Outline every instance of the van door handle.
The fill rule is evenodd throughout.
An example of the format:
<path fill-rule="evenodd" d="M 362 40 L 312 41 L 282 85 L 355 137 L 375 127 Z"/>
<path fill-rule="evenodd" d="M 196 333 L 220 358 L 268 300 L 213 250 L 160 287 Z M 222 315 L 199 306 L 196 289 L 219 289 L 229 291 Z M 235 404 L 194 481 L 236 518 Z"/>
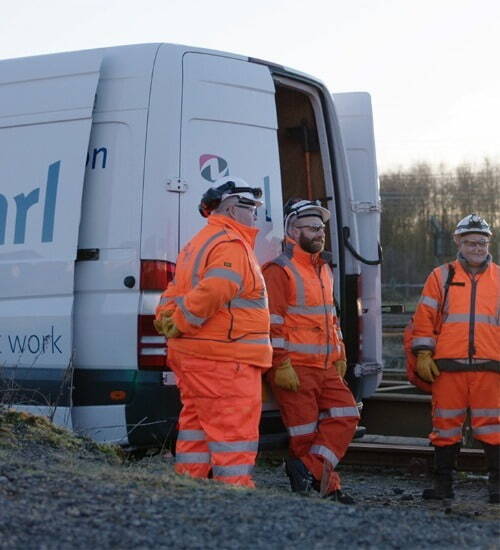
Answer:
<path fill-rule="evenodd" d="M 95 261 L 99 260 L 100 253 L 100 249 L 96 248 L 92 248 L 94 249 L 79 249 L 77 250 L 77 254 L 76 261 Z"/>

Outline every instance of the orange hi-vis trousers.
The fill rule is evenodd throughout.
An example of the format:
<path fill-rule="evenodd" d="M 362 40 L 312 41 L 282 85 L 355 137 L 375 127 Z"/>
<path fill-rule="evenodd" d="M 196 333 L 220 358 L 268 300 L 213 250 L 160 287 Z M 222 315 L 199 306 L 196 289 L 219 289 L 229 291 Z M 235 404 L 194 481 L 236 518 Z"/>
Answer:
<path fill-rule="evenodd" d="M 352 394 L 334 367 L 326 369 L 293 365 L 300 381 L 300 386 L 298 392 L 281 389 L 274 382 L 273 372 L 266 378 L 280 407 L 282 418 L 290 437 L 289 444 L 290 455 L 300 459 L 318 482 L 322 481 L 324 466 L 328 473 L 327 484 L 328 482 L 327 494 L 341 488 L 340 476 L 333 470 L 345 453 L 355 433 L 359 417 L 359 412 Z"/>
<path fill-rule="evenodd" d="M 474 438 L 491 445 L 500 445 L 500 373 L 485 371 L 469 372 L 454 372 L 442 371 L 432 385 L 432 414 L 433 430 L 428 437 L 434 446 L 446 446 L 461 442 L 463 425 L 466 417 L 467 408 L 470 408 L 472 433 Z"/>
<path fill-rule="evenodd" d="M 207 478 L 211 471 L 213 479 L 225 483 L 250 487 L 255 487 L 251 474 L 254 466 L 258 447 L 258 429 L 261 412 L 261 383 L 262 369 L 247 364 L 236 362 L 206 360 L 169 350 L 169 364 L 176 375 L 182 403 L 182 408 L 179 418 L 179 432 L 176 447 L 176 456 L 175 469 L 177 473 L 199 478 Z"/>

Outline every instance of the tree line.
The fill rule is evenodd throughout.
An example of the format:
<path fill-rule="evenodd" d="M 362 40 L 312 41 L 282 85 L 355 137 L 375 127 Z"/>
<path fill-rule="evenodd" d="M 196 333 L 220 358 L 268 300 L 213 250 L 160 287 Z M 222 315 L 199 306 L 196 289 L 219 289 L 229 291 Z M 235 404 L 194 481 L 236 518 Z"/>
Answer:
<path fill-rule="evenodd" d="M 383 250 L 382 280 L 384 300 L 410 299 L 418 295 L 427 276 L 434 267 L 455 258 L 456 250 L 452 237 L 457 222 L 468 214 L 475 213 L 485 218 L 495 234 L 500 232 L 500 165 L 486 159 L 478 166 L 464 164 L 452 169 L 441 166 L 436 167 L 426 163 L 419 163 L 407 169 L 388 172 L 380 175 L 380 189 L 382 206 L 381 227 L 381 242 Z M 500 243 L 496 241 L 491 248 L 495 261 L 499 260 Z"/>

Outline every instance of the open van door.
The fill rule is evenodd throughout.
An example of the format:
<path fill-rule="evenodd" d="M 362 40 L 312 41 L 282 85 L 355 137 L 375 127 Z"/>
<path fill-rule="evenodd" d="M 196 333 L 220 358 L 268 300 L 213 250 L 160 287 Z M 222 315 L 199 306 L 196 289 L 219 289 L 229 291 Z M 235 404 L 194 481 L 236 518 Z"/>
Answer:
<path fill-rule="evenodd" d="M 92 120 L 92 115 L 102 56 L 97 52 L 75 52 L 0 62 L 0 364 L 0 383 L 11 388 L 9 405 L 51 416 L 57 423 L 72 427 L 70 414 L 73 340 L 74 267 L 76 258 L 86 158 Z"/>
<path fill-rule="evenodd" d="M 197 53 L 186 53 L 183 58 L 183 84 L 181 134 L 180 177 L 183 186 L 180 197 L 179 249 L 207 222 L 197 212 L 197 207 L 204 192 L 220 178 L 230 176 L 243 178 L 251 187 L 261 187 L 263 191 L 264 206 L 258 210 L 257 225 L 260 229 L 256 249 L 260 261 L 264 262 L 277 256 L 281 252 L 282 226 L 282 205 L 281 182 L 277 136 L 277 122 L 274 84 L 268 67 L 251 63 L 241 59 Z"/>
<path fill-rule="evenodd" d="M 359 249 L 354 248 L 347 234 L 343 235 L 344 243 L 353 256 L 360 262 L 361 278 L 359 293 L 361 300 L 361 332 L 362 344 L 360 352 L 359 363 L 356 367 L 355 374 L 359 379 L 357 386 L 357 397 L 361 399 L 374 393 L 380 382 L 382 375 L 382 332 L 381 309 L 381 252 L 379 243 L 381 207 L 375 149 L 372 109 L 370 95 L 363 92 L 332 94 L 339 120 L 349 168 L 353 195 L 350 207 L 356 220 L 359 242 Z"/>

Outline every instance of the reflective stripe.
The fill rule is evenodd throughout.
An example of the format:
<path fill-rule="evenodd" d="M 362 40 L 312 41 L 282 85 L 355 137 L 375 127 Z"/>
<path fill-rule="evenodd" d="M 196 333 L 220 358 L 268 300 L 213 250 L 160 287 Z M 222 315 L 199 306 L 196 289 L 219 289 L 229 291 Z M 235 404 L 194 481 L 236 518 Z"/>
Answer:
<path fill-rule="evenodd" d="M 253 469 L 253 464 L 244 464 L 240 465 L 230 466 L 225 466 L 213 465 L 212 467 L 213 475 L 217 477 L 228 477 L 244 475 L 250 475 Z"/>
<path fill-rule="evenodd" d="M 434 350 L 436 344 L 436 340 L 434 338 L 430 337 L 415 337 L 412 341 L 412 348 L 423 347 L 432 348 L 430 349 Z"/>
<path fill-rule="evenodd" d="M 200 248 L 196 257 L 193 263 L 193 273 L 191 282 L 193 289 L 197 285 L 200 279 L 199 272 L 200 264 L 203 256 L 206 250 L 211 243 L 218 238 L 226 234 L 225 231 L 221 231 L 216 233 L 209 238 Z"/>
<path fill-rule="evenodd" d="M 175 301 L 181 310 L 184 316 L 188 321 L 190 323 L 196 326 L 201 326 L 206 320 L 195 315 L 190 312 L 186 307 L 184 303 L 184 297 L 179 297 L 175 299 Z"/>
<path fill-rule="evenodd" d="M 338 464 L 339 460 L 335 454 L 331 450 L 326 447 L 322 445 L 313 445 L 310 449 L 309 453 L 319 454 L 317 455 L 323 456 L 324 459 L 331 463 L 332 466 L 334 467 Z"/>
<path fill-rule="evenodd" d="M 312 423 L 299 425 L 295 426 L 290 426 L 286 428 L 290 436 L 295 436 L 311 434 L 316 432 L 317 422 Z"/>
<path fill-rule="evenodd" d="M 469 361 L 469 359 L 453 359 L 453 361 L 462 364 L 469 364 L 480 365 L 485 363 L 489 363 L 492 361 L 488 359 L 474 359 L 473 357 L 473 359 Z"/>
<path fill-rule="evenodd" d="M 446 409 L 436 408 L 434 411 L 433 415 L 434 417 L 445 418 L 452 418 L 460 416 L 465 415 L 466 411 L 466 408 L 460 409 Z"/>
<path fill-rule="evenodd" d="M 472 417 L 484 416 L 489 417 L 495 417 L 500 415 L 500 409 L 471 409 L 471 413 Z"/>
<path fill-rule="evenodd" d="M 217 452 L 256 452 L 258 449 L 258 441 L 245 441 L 223 442 L 218 442 L 212 441 L 208 443 L 210 451 L 214 453 Z"/>
<path fill-rule="evenodd" d="M 425 296 L 421 296 L 420 301 L 419 299 L 419 304 L 423 304 L 437 310 L 438 308 L 438 301 L 430 297 Z"/>
<path fill-rule="evenodd" d="M 292 306 L 288 307 L 287 312 L 293 314 L 313 315 L 317 315 L 324 314 L 326 309 L 326 314 L 330 314 L 334 313 L 334 306 L 331 304 L 324 304 L 326 305 L 312 306 L 304 306 L 306 305 L 298 306 Z"/>
<path fill-rule="evenodd" d="M 443 319 L 443 323 L 468 323 L 470 318 L 469 314 L 448 314 L 444 320 Z"/>
<path fill-rule="evenodd" d="M 181 464 L 194 464 L 196 463 L 201 464 L 210 463 L 210 453 L 177 453 L 175 458 L 175 462 Z"/>
<path fill-rule="evenodd" d="M 178 435 L 177 440 L 182 441 L 196 441 L 205 440 L 205 432 L 202 430 L 182 430 L 177 433 L 179 434 Z"/>
<path fill-rule="evenodd" d="M 476 314 L 475 317 L 475 321 L 479 323 L 491 324 L 492 325 L 497 326 L 499 323 L 499 319 L 493 316 L 480 314 Z"/>
<path fill-rule="evenodd" d="M 271 314 L 270 316 L 270 320 L 271 324 L 282 324 L 284 323 L 284 319 L 282 316 L 275 314 Z"/>
<path fill-rule="evenodd" d="M 241 339 L 235 340 L 238 344 L 242 344 L 263 345 L 270 346 L 271 342 L 269 338 L 262 338 L 260 339 L 244 339 L 246 340 Z"/>
<path fill-rule="evenodd" d="M 168 301 L 172 299 L 171 297 L 161 296 L 159 303 L 159 305 L 165 305 Z"/>
<path fill-rule="evenodd" d="M 235 283 L 241 288 L 242 283 L 242 279 L 240 275 L 236 272 L 232 270 L 223 268 L 215 268 L 208 271 L 204 274 L 204 279 L 209 278 L 219 278 L 229 280 Z"/>
<path fill-rule="evenodd" d="M 327 418 L 344 417 L 360 417 L 359 411 L 357 407 L 334 407 L 327 410 L 320 412 L 319 417 L 320 420 Z"/>
<path fill-rule="evenodd" d="M 271 341 L 273 348 L 285 348 L 285 342 L 284 338 L 272 338 Z"/>
<path fill-rule="evenodd" d="M 260 297 L 262 298 L 251 299 L 235 298 L 229 302 L 230 307 L 236 308 L 249 309 L 267 309 L 268 306 L 267 297 Z"/>
<path fill-rule="evenodd" d="M 475 434 L 481 434 L 500 433 L 500 424 L 495 424 L 497 425 L 492 425 L 477 427 L 473 427 L 471 431 Z"/>
<path fill-rule="evenodd" d="M 293 351 L 308 354 L 327 354 L 332 352 L 337 347 L 329 343 L 325 345 L 299 344 L 290 342 L 288 342 L 286 347 L 289 351 Z"/>
<path fill-rule="evenodd" d="M 443 437 L 447 437 L 460 436 L 462 433 L 462 429 L 461 427 L 450 429 L 447 430 L 438 428 L 433 426 L 433 432 L 438 434 L 439 436 Z"/>

